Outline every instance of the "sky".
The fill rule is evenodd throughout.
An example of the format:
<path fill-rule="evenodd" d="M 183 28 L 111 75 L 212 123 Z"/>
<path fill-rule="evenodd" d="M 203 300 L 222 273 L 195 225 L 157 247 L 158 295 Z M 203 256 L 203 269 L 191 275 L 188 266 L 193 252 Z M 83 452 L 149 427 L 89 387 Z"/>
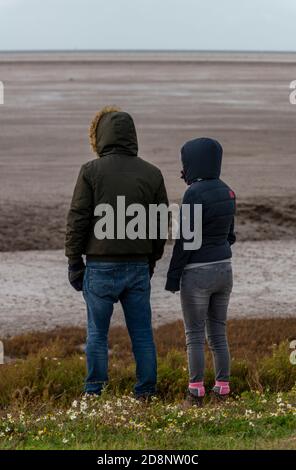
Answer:
<path fill-rule="evenodd" d="M 245 50 L 296 51 L 296 0 L 0 0 L 0 50 L 122 50 Z"/>

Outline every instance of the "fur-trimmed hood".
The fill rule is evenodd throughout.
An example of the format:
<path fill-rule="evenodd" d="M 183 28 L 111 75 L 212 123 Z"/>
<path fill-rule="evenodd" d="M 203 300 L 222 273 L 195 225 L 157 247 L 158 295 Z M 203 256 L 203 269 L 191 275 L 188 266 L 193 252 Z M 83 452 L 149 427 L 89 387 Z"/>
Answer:
<path fill-rule="evenodd" d="M 122 111 L 118 108 L 110 107 L 106 107 L 99 113 L 95 117 L 92 122 L 89 135 L 91 146 L 95 153 L 100 157 L 116 153 L 120 154 L 124 154 L 132 156 L 137 156 L 138 152 L 138 143 L 136 131 L 133 119 L 128 113 Z"/>

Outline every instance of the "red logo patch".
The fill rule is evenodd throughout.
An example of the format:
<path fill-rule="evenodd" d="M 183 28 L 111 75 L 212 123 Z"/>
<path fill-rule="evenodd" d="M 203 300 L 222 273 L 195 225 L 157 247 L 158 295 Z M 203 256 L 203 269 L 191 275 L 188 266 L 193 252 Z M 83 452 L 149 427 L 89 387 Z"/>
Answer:
<path fill-rule="evenodd" d="M 235 199 L 235 193 L 231 190 L 229 190 L 229 195 L 231 199 Z"/>

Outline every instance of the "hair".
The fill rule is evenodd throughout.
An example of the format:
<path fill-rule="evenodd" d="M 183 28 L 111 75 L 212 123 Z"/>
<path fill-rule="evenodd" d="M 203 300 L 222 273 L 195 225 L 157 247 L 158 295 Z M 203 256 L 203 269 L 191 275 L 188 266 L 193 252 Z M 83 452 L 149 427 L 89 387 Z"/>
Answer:
<path fill-rule="evenodd" d="M 102 117 L 106 114 L 114 112 L 119 112 L 122 110 L 118 107 L 114 106 L 106 106 L 103 108 L 98 112 L 96 114 L 92 120 L 90 125 L 89 132 L 89 139 L 91 148 L 93 152 L 97 154 L 96 135 L 97 128 L 100 121 Z"/>

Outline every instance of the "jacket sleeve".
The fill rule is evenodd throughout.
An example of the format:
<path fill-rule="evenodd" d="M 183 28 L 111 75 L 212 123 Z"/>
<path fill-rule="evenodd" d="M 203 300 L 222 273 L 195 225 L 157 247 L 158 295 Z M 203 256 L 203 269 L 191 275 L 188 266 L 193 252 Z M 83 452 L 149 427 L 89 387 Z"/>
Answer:
<path fill-rule="evenodd" d="M 170 264 L 169 269 L 167 275 L 167 281 L 165 287 L 166 290 L 176 292 L 180 290 L 180 280 L 184 269 L 189 260 L 191 254 L 191 250 L 184 250 L 184 243 L 190 241 L 183 238 L 182 223 L 183 218 L 182 215 L 182 207 L 180 213 L 180 236 L 176 239 Z M 193 231 L 195 223 L 194 222 L 194 204 L 201 203 L 198 201 L 193 201 L 187 193 L 185 193 L 184 198 L 181 204 L 190 204 L 190 230 Z"/>
<path fill-rule="evenodd" d="M 67 222 L 65 244 L 65 254 L 68 258 L 70 264 L 77 262 L 85 252 L 86 245 L 89 234 L 90 224 L 93 214 L 93 192 L 91 184 L 87 177 L 85 165 L 82 165 L 76 184 L 67 218 Z"/>
<path fill-rule="evenodd" d="M 166 241 L 166 239 L 161 239 L 158 235 L 158 238 L 152 241 L 153 243 L 153 251 L 151 256 L 150 257 L 150 264 L 153 265 L 163 256 L 164 248 Z M 161 204 L 165 204 L 168 208 L 169 204 L 169 203 L 165 186 L 164 180 L 162 174 L 161 176 L 161 181 L 155 196 L 155 204 L 159 205 Z M 158 232 L 159 234 L 159 217 L 157 221 Z"/>
<path fill-rule="evenodd" d="M 236 241 L 236 235 L 234 229 L 234 217 L 233 217 L 229 232 L 228 237 L 227 239 L 230 245 L 233 245 Z"/>

